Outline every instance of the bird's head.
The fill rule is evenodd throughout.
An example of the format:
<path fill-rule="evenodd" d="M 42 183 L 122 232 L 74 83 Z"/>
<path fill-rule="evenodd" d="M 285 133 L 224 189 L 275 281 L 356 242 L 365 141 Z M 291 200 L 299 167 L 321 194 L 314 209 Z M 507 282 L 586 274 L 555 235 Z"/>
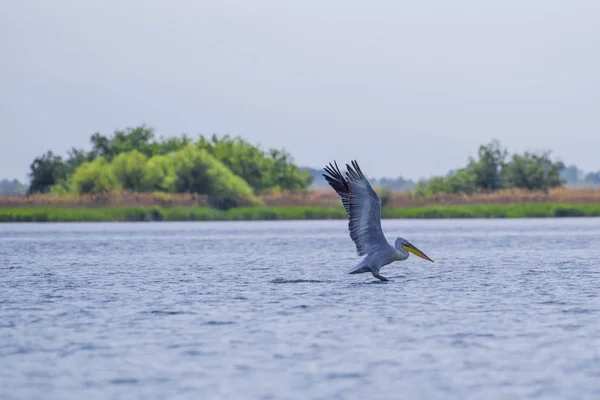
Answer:
<path fill-rule="evenodd" d="M 424 259 L 433 262 L 435 262 L 431 259 L 420 250 L 413 245 L 405 239 L 400 237 L 396 239 L 395 244 L 396 249 L 401 250 L 407 251 L 416 255 Z"/>

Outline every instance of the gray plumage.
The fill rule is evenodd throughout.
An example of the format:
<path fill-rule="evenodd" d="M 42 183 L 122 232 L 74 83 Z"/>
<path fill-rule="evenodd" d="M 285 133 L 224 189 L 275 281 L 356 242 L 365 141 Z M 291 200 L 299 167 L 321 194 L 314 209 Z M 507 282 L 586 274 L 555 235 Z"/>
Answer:
<path fill-rule="evenodd" d="M 352 274 L 370 272 L 380 280 L 388 280 L 379 274 L 379 270 L 384 266 L 393 262 L 407 259 L 410 251 L 423 258 L 432 261 L 419 250 L 403 238 L 398 238 L 395 242 L 395 246 L 391 246 L 384 236 L 381 225 L 381 201 L 362 172 L 356 161 L 352 161 L 351 166 L 346 164 L 346 178 L 342 174 L 334 160 L 334 165 L 330 164 L 323 169 L 328 174 L 323 174 L 326 180 L 340 197 L 349 219 L 349 227 L 350 236 L 356 247 L 357 254 L 365 258 L 348 273 Z"/>

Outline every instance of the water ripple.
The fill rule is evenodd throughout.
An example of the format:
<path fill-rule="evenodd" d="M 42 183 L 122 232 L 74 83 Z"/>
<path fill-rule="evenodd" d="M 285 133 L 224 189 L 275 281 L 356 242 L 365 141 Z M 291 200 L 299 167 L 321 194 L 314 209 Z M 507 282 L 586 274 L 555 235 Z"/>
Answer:
<path fill-rule="evenodd" d="M 2 395 L 8 398 L 237 398 L 260 399 L 301 398 L 313 399 L 420 398 L 597 398 L 600 393 L 600 359 L 596 351 L 600 338 L 598 327 L 598 273 L 600 219 L 554 220 L 383 220 L 388 235 L 413 238 L 437 263 L 427 263 L 415 257 L 383 268 L 382 274 L 391 280 L 382 283 L 370 274 L 350 275 L 346 273 L 358 260 L 347 234 L 346 221 L 320 221 L 117 224 L 6 224 L 0 230 L 0 246 L 3 262 L 0 283 L 0 355 Z"/>

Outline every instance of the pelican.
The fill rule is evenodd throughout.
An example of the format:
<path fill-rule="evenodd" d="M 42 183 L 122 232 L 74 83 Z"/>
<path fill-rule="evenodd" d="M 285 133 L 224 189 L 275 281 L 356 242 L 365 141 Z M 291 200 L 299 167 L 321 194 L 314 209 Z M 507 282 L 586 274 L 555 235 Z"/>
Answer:
<path fill-rule="evenodd" d="M 390 245 L 382 232 L 381 223 L 381 201 L 362 172 L 356 161 L 351 161 L 352 167 L 347 164 L 346 179 L 342 174 L 334 160 L 335 166 L 330 163 L 324 169 L 327 174 L 322 174 L 327 181 L 340 197 L 349 218 L 349 228 L 350 236 L 355 245 L 358 256 L 365 256 L 348 274 L 357 274 L 370 272 L 381 281 L 389 281 L 385 277 L 379 274 L 381 268 L 393 262 L 406 260 L 410 253 L 429 261 L 434 261 L 407 240 L 399 236 L 395 241 L 395 246 Z"/>

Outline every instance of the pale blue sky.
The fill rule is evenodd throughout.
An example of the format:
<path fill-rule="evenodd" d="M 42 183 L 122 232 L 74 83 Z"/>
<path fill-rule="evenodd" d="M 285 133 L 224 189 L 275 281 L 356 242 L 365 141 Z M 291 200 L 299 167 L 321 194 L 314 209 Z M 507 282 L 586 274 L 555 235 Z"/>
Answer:
<path fill-rule="evenodd" d="M 511 151 L 551 149 L 555 155 L 586 170 L 600 170 L 600 1 L 524 0 L 384 1 L 313 0 L 197 1 L 114 0 L 92 1 L 3 0 L 0 8 L 0 177 L 25 179 L 31 160 L 49 149 L 62 153 L 72 146 L 87 147 L 90 134 L 99 131 L 107 135 L 120 128 L 146 123 L 162 134 L 231 133 L 267 147 L 286 148 L 299 164 L 319 167 L 334 159 L 344 162 L 357 158 L 367 176 L 402 176 L 413 179 L 439 174 L 463 165 L 480 144 L 497 137 Z"/>

